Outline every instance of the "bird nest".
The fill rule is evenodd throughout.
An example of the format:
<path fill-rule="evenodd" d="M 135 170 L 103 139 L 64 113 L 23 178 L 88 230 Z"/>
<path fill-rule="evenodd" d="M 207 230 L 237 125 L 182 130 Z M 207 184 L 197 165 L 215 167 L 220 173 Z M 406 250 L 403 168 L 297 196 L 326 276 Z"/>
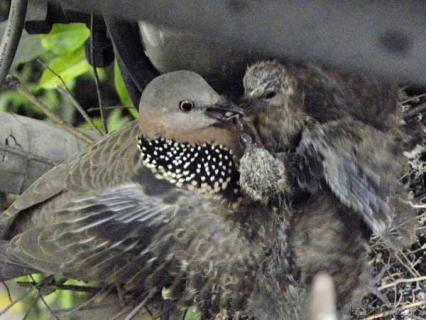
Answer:
<path fill-rule="evenodd" d="M 365 297 L 360 308 L 354 311 L 354 319 L 363 319 L 367 320 L 380 319 L 426 319 L 426 94 L 412 94 L 407 90 L 403 90 L 399 100 L 404 116 L 403 126 L 411 140 L 410 149 L 405 152 L 409 165 L 406 173 L 401 180 L 408 186 L 412 203 L 418 208 L 418 215 L 417 242 L 409 248 L 398 252 L 391 251 L 384 246 L 378 238 L 371 239 L 370 265 L 375 281 L 374 286 L 377 291 Z"/>
<path fill-rule="evenodd" d="M 390 250 L 377 238 L 371 239 L 370 266 L 375 281 L 370 286 L 376 290 L 365 297 L 360 307 L 353 311 L 353 319 L 371 320 L 376 319 L 426 319 L 426 159 L 426 94 L 412 94 L 405 90 L 401 93 L 400 102 L 404 117 L 403 126 L 410 138 L 410 146 L 405 153 L 408 159 L 408 166 L 406 174 L 401 178 L 404 184 L 408 186 L 412 203 L 418 207 L 418 215 L 417 242 L 409 248 L 398 252 Z M 85 308 L 93 308 L 92 304 L 106 305 L 101 303 L 107 295 L 113 293 L 114 297 L 118 296 L 120 302 L 113 318 L 118 319 L 125 315 L 129 319 L 134 317 L 145 309 L 148 313 L 161 314 L 164 319 L 164 314 L 173 308 L 167 305 L 165 313 L 164 306 L 149 305 L 150 309 L 140 300 L 140 296 L 123 297 L 119 288 L 98 288 L 85 285 L 71 285 L 60 283 L 48 284 L 45 280 L 41 282 L 35 281 L 20 284 L 29 286 L 36 289 L 36 298 L 42 299 L 43 295 L 54 290 L 70 290 L 76 292 L 82 292 L 91 297 L 78 306 L 66 311 L 66 315 L 75 315 Z M 194 310 L 194 316 L 182 317 L 186 319 L 198 319 Z M 48 309 L 50 314 L 56 318 L 57 311 Z M 156 318 L 148 315 L 145 319 Z M 48 304 L 42 300 L 45 306 Z M 7 311 L 8 307 L 0 315 Z M 11 306 L 19 300 L 13 302 Z"/>

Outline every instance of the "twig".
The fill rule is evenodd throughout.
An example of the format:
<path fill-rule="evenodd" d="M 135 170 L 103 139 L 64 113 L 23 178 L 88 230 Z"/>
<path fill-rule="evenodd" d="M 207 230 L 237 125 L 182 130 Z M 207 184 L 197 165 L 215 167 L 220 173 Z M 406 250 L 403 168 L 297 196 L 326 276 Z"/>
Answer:
<path fill-rule="evenodd" d="M 39 292 L 41 291 L 38 291 L 38 295 L 42 302 L 45 306 L 46 308 L 49 312 L 56 320 L 60 320 L 60 319 L 56 313 L 55 312 L 48 304 L 41 293 Z"/>
<path fill-rule="evenodd" d="M 46 105 L 45 105 L 26 88 L 19 80 L 19 79 L 13 76 L 6 76 L 6 82 L 9 88 L 16 90 L 30 101 L 36 107 L 55 123 L 61 126 L 72 134 L 77 138 L 91 145 L 94 142 L 93 139 L 83 133 L 67 123 L 60 117 L 54 113 L 50 111 Z"/>
<path fill-rule="evenodd" d="M 398 285 L 402 283 L 409 283 L 421 281 L 426 280 L 426 276 L 422 276 L 420 277 L 413 278 L 407 279 L 399 279 L 393 282 L 382 286 L 377 289 L 380 291 L 381 291 L 387 288 L 393 287 Z"/>
<path fill-rule="evenodd" d="M 186 316 L 188 312 L 189 308 L 188 307 L 186 308 L 185 309 L 181 315 L 179 319 L 180 320 L 185 320 Z"/>
<path fill-rule="evenodd" d="M 117 320 L 119 319 L 130 310 L 132 310 L 128 307 L 124 307 L 124 308 L 113 316 L 110 320 Z"/>
<path fill-rule="evenodd" d="M 122 106 L 110 106 L 102 108 L 105 110 L 116 109 L 123 109 L 126 107 Z M 99 107 L 91 107 L 93 108 L 89 108 L 88 107 L 87 112 L 99 111 Z"/>
<path fill-rule="evenodd" d="M 373 320 L 382 318 L 393 315 L 394 314 L 399 311 L 410 309 L 426 304 L 426 301 L 417 301 L 401 306 L 403 307 L 396 308 L 393 310 L 383 312 L 361 319 L 364 320 Z"/>
<path fill-rule="evenodd" d="M 398 253 L 395 253 L 395 257 L 401 265 L 405 267 L 409 273 L 410 272 L 414 277 L 420 277 L 420 274 L 412 267 L 411 262 L 404 253 L 405 252 L 400 251 L 398 255 Z M 399 255 L 400 254 L 406 261 L 406 263 L 403 261 Z"/>
<path fill-rule="evenodd" d="M 45 306 L 46 308 L 56 320 L 60 320 L 60 319 L 51 308 L 46 301 L 43 296 L 40 290 L 39 286 L 37 286 L 37 283 L 32 275 L 31 274 L 29 275 L 33 283 L 35 283 L 34 288 L 37 290 L 38 296 L 42 302 Z"/>
<path fill-rule="evenodd" d="M 90 306 L 91 302 L 96 302 L 97 299 L 99 299 L 99 296 L 103 295 L 107 296 L 111 291 L 111 288 L 106 288 L 108 289 L 103 288 L 105 289 L 102 289 L 97 293 L 91 297 L 86 301 L 75 307 L 65 311 L 61 311 L 65 316 L 70 315 L 71 315 L 75 312 L 82 310 L 88 310 L 93 309 L 100 308 L 103 306 L 101 305 L 94 305 Z M 101 297 L 103 298 L 99 301 L 101 301 L 106 297 Z"/>
<path fill-rule="evenodd" d="M 29 290 L 24 294 L 22 296 L 15 300 L 4 309 L 0 312 L 0 316 L 2 316 L 10 310 L 13 306 L 27 297 L 32 291 Z"/>
<path fill-rule="evenodd" d="M 415 107 L 410 108 L 409 110 L 404 113 L 403 114 L 403 118 L 406 119 L 410 118 L 417 115 L 422 112 L 425 111 L 426 111 L 426 103 L 423 103 Z"/>
<path fill-rule="evenodd" d="M 95 125 L 92 120 L 87 113 L 80 104 L 75 98 L 72 93 L 67 87 L 65 82 L 61 76 L 51 68 L 42 61 L 39 59 L 35 60 L 46 69 L 47 69 L 58 78 L 61 82 L 63 86 L 64 87 L 58 86 L 58 89 L 61 93 L 63 95 L 69 99 L 69 100 L 72 104 L 79 112 L 89 125 L 102 136 L 103 134 L 101 130 L 95 126 Z"/>
<path fill-rule="evenodd" d="M 56 290 L 65 290 L 81 292 L 89 293 L 93 293 L 95 294 L 100 292 L 101 288 L 96 287 L 84 286 L 73 285 L 53 284 L 49 285 L 49 286 Z M 36 282 L 30 282 L 18 281 L 17 284 L 24 287 L 33 286 L 37 284 Z"/>
<path fill-rule="evenodd" d="M 420 204 L 410 203 L 411 206 L 416 209 L 426 209 L 426 204 Z"/>
<path fill-rule="evenodd" d="M 59 314 L 62 316 L 71 316 L 75 313 L 79 311 L 89 311 L 94 310 L 103 309 L 111 307 L 111 304 L 109 303 L 105 303 L 103 304 L 96 304 L 85 306 L 82 307 L 77 309 L 75 308 L 60 309 L 56 309 L 53 311 L 57 314 Z M 107 320 L 111 320 L 113 319 L 109 319 Z M 80 306 L 79 304 L 78 308 Z"/>
<path fill-rule="evenodd" d="M 90 28 L 91 32 L 90 43 L 90 56 L 91 62 L 93 69 L 94 74 L 96 91 L 98 100 L 98 104 L 102 121 L 103 123 L 105 135 L 106 134 L 108 133 L 108 129 L 104 113 L 101 94 L 99 77 L 97 72 L 95 59 L 93 41 L 94 43 L 94 12 L 91 13 L 90 22 Z"/>
<path fill-rule="evenodd" d="M 152 290 L 142 301 L 142 302 L 137 305 L 127 316 L 125 319 L 126 320 L 131 320 L 136 316 L 137 316 L 142 309 L 151 297 L 155 294 L 156 290 Z"/>
<path fill-rule="evenodd" d="M 26 320 L 36 304 L 38 299 L 38 296 L 36 296 L 31 303 L 28 310 L 27 311 L 24 315 L 24 317 L 20 320 Z"/>
<path fill-rule="evenodd" d="M 0 145 L 0 152 L 8 153 L 24 157 L 31 161 L 37 161 L 53 166 L 55 165 L 55 162 L 54 162 L 49 159 L 36 155 L 27 153 L 27 152 L 14 148 L 7 146 Z"/>
<path fill-rule="evenodd" d="M 410 97 L 404 100 L 399 102 L 400 105 L 402 105 L 411 101 L 419 100 L 421 98 L 426 97 L 426 93 L 425 93 L 415 96 Z"/>
<path fill-rule="evenodd" d="M 174 307 L 175 306 L 171 303 L 166 306 L 163 305 L 162 308 L 163 309 L 160 314 L 159 314 L 153 319 L 156 320 L 162 320 L 166 319 L 169 320 L 170 318 L 170 312 Z"/>
<path fill-rule="evenodd" d="M 11 303 L 13 302 L 10 290 L 8 286 L 5 281 L 2 281 L 2 283 L 5 288 L 8 298 Z"/>

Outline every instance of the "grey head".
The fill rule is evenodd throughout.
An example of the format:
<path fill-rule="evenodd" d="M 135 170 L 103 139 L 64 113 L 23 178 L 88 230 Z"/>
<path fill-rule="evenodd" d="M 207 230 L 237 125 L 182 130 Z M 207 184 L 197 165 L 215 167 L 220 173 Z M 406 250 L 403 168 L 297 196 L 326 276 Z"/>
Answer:
<path fill-rule="evenodd" d="M 164 74 L 156 78 L 148 84 L 142 94 L 139 109 L 141 116 L 145 121 L 149 120 L 162 125 L 167 124 L 176 128 L 187 128 L 192 130 L 203 129 L 221 121 L 228 120 L 227 116 L 231 117 L 235 115 L 232 111 L 231 103 L 226 99 L 218 94 L 199 74 L 191 71 L 182 70 Z"/>
<path fill-rule="evenodd" d="M 248 67 L 243 79 L 244 93 L 244 99 L 250 102 L 255 106 L 282 106 L 287 104 L 290 96 L 294 94 L 296 84 L 296 80 L 288 73 L 286 67 L 277 61 L 273 60 L 266 61 L 262 61 Z"/>

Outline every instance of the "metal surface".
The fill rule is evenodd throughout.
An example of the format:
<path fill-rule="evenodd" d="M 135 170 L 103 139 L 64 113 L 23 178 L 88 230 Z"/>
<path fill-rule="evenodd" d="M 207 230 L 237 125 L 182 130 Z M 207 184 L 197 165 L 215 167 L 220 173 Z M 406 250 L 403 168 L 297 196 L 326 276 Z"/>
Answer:
<path fill-rule="evenodd" d="M 114 61 L 114 57 L 113 46 L 110 39 L 108 38 L 106 26 L 103 18 L 99 16 L 94 16 L 93 21 L 93 25 L 88 24 L 92 34 L 92 40 L 85 43 L 85 53 L 87 59 L 92 66 L 94 63 L 97 68 L 104 68 L 110 65 Z M 94 60 L 92 62 L 92 55 Z"/>
<path fill-rule="evenodd" d="M 372 72 L 393 80 L 408 81 L 426 84 L 424 73 L 426 69 L 426 32 L 426 2 L 417 0 L 335 1 L 331 0 L 303 1 L 231 0 L 200 0 L 196 2 L 189 0 L 160 0 L 154 1 L 136 0 L 55 0 L 69 7 L 120 15 L 129 19 L 141 19 L 158 24 L 200 33 L 209 41 L 213 39 L 222 42 L 224 48 L 232 47 L 247 51 L 255 51 L 259 57 L 273 57 L 303 59 L 329 63 L 347 68 Z"/>
<path fill-rule="evenodd" d="M 26 17 L 25 26 L 25 30 L 30 34 L 48 33 L 51 29 L 52 25 L 51 21 L 49 21 L 48 12 L 48 0 L 29 0 L 28 7 Z"/>
<path fill-rule="evenodd" d="M 189 32 L 177 31 L 169 28 L 156 26 L 146 22 L 140 22 L 139 25 L 146 54 L 156 69 L 163 73 L 172 71 L 185 69 L 194 71 L 202 75 L 209 83 L 213 87 L 219 92 L 229 95 L 234 95 L 239 96 L 242 92 L 242 84 L 241 80 L 243 76 L 248 63 L 255 62 L 259 56 L 250 50 L 244 51 L 234 47 L 224 46 L 221 43 L 197 34 Z"/>
<path fill-rule="evenodd" d="M 113 43 L 115 55 L 119 64 L 127 88 L 132 99 L 134 105 L 138 106 L 141 93 L 145 87 L 158 73 L 152 65 L 150 61 L 145 55 L 137 24 L 118 18 L 110 16 L 104 16 L 110 38 Z"/>

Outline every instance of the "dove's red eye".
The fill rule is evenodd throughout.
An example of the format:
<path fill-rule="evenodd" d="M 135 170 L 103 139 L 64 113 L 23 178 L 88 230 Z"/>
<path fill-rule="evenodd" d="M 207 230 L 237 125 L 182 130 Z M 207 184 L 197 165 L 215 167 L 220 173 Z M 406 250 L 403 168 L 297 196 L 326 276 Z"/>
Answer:
<path fill-rule="evenodd" d="M 183 112 L 188 112 L 192 110 L 194 106 L 194 102 L 190 100 L 183 100 L 179 102 L 179 109 Z"/>

